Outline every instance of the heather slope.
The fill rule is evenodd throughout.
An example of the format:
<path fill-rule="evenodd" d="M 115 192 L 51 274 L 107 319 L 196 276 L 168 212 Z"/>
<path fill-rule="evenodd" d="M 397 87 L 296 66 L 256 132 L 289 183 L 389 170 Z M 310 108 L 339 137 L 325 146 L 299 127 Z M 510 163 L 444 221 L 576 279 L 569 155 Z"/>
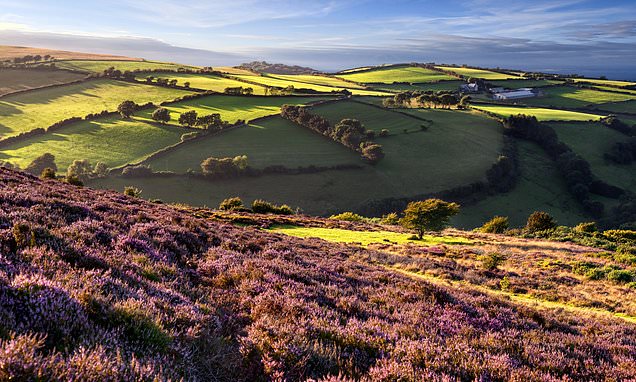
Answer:
<path fill-rule="evenodd" d="M 636 378 L 636 326 L 619 319 L 601 316 L 590 318 L 556 310 L 538 310 L 468 288 L 440 286 L 370 262 L 382 254 L 375 250 L 311 239 L 299 239 L 247 227 L 234 226 L 203 215 L 110 192 L 73 187 L 0 169 L 0 379 L 153 380 L 175 379 L 196 380 L 316 380 L 340 375 L 340 379 L 421 381 L 462 380 L 622 380 Z"/>

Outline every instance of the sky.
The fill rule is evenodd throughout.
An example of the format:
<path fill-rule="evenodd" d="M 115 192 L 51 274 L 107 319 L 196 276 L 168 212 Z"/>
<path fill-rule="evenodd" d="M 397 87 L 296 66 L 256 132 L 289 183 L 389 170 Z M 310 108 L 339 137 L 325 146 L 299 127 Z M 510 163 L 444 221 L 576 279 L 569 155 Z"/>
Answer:
<path fill-rule="evenodd" d="M 114 0 L 99 2 L 61 0 L 49 1 L 19 0 L 0 0 L 0 44 L 25 45 L 105 53 L 113 53 L 201 65 L 236 64 L 247 60 L 258 59 L 304 65 L 323 70 L 335 70 L 358 66 L 412 61 L 446 63 L 609 76 L 614 78 L 636 79 L 636 0 L 464 0 L 429 1 L 425 0 L 239 0 L 226 1 L 180 0 Z"/>

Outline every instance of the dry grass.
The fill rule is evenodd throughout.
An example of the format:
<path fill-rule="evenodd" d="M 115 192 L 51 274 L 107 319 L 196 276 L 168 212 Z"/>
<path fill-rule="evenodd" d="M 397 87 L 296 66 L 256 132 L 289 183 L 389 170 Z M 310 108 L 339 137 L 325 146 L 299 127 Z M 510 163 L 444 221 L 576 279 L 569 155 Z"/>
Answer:
<path fill-rule="evenodd" d="M 11 59 L 17 57 L 22 57 L 26 55 L 50 55 L 57 59 L 66 59 L 64 60 L 72 59 L 95 60 L 117 60 L 140 61 L 143 59 L 122 56 L 74 52 L 68 51 L 39 48 L 15 46 L 10 46 L 0 45 L 0 60 Z"/>

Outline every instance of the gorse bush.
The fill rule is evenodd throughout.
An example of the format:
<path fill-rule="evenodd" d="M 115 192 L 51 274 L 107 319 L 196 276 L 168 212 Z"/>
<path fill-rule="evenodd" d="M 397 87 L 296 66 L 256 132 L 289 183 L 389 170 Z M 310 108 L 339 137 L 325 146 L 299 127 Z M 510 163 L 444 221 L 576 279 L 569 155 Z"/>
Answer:
<path fill-rule="evenodd" d="M 56 173 L 54 169 L 46 167 L 42 172 L 40 176 L 40 178 L 45 179 L 55 179 L 56 177 Z"/>
<path fill-rule="evenodd" d="M 272 203 L 262 200 L 258 199 L 254 200 L 251 206 L 252 212 L 256 213 L 269 214 L 290 215 L 294 214 L 293 209 L 287 205 L 276 205 Z"/>
<path fill-rule="evenodd" d="M 231 198 L 224 199 L 220 204 L 219 207 L 220 210 L 228 211 L 241 210 L 245 210 L 245 208 L 242 200 L 238 197 L 233 197 Z"/>
<path fill-rule="evenodd" d="M 528 217 L 527 222 L 525 228 L 526 231 L 532 233 L 540 231 L 544 231 L 556 228 L 557 225 L 555 220 L 547 213 L 542 211 L 535 211 Z"/>
<path fill-rule="evenodd" d="M 503 234 L 509 227 L 509 221 L 508 217 L 495 216 L 481 227 L 479 229 L 480 232 L 486 233 Z"/>
<path fill-rule="evenodd" d="M 575 231 L 585 233 L 592 233 L 597 232 L 597 226 L 595 222 L 582 222 L 584 223 L 580 223 L 576 226 L 574 228 Z"/>
<path fill-rule="evenodd" d="M 342 213 L 330 216 L 329 219 L 336 220 L 348 221 L 353 222 L 361 222 L 365 220 L 365 217 L 359 215 L 352 212 L 344 212 Z"/>
<path fill-rule="evenodd" d="M 507 258 L 508 257 L 504 255 L 499 253 L 491 253 L 479 256 L 478 260 L 480 260 L 483 269 L 491 271 L 495 270 L 504 263 Z"/>
<path fill-rule="evenodd" d="M 124 195 L 132 197 L 138 197 L 141 195 L 142 191 L 142 190 L 132 186 L 126 186 L 124 190 Z"/>

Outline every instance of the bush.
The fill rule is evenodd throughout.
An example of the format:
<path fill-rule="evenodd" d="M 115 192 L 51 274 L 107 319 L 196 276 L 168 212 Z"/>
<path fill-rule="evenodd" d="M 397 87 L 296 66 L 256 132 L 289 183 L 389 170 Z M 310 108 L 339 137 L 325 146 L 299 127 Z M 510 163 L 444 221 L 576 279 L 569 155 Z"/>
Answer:
<path fill-rule="evenodd" d="M 400 220 L 400 224 L 406 228 L 415 230 L 420 240 L 426 230 L 435 231 L 440 231 L 444 229 L 448 223 L 449 218 L 459 213 L 459 205 L 455 203 L 451 203 L 438 199 L 426 199 L 428 200 L 409 203 L 404 212 L 404 217 Z"/>
<path fill-rule="evenodd" d="M 495 270 L 506 261 L 506 256 L 502 254 L 498 253 L 491 253 L 478 257 L 482 264 L 482 268 L 491 271 Z"/>
<path fill-rule="evenodd" d="M 508 217 L 496 216 L 490 220 L 483 225 L 479 230 L 481 232 L 486 233 L 503 234 L 509 227 L 509 221 Z"/>
<path fill-rule="evenodd" d="M 636 231 L 630 230 L 607 230 L 603 232 L 603 235 L 610 239 L 618 241 L 635 241 L 636 239 Z"/>
<path fill-rule="evenodd" d="M 153 120 L 161 123 L 164 124 L 170 121 L 171 115 L 170 117 L 170 112 L 167 108 L 160 107 L 153 112 L 152 117 Z"/>
<path fill-rule="evenodd" d="M 258 199 L 254 200 L 251 206 L 253 212 L 256 213 L 268 214 L 291 215 L 295 213 L 288 205 L 283 205 L 279 206 L 269 202 L 262 200 Z"/>
<path fill-rule="evenodd" d="M 56 177 L 56 172 L 52 168 L 46 167 L 42 172 L 40 176 L 41 179 L 55 179 Z"/>
<path fill-rule="evenodd" d="M 549 230 L 556 228 L 556 222 L 548 213 L 541 211 L 534 211 L 528 218 L 527 223 L 525 228 L 527 232 L 533 233 L 535 232 Z"/>
<path fill-rule="evenodd" d="M 132 197 L 138 197 L 141 195 L 142 191 L 142 190 L 132 186 L 126 186 L 124 190 L 124 195 L 126 195 Z"/>
<path fill-rule="evenodd" d="M 70 174 L 65 177 L 65 182 L 71 185 L 81 187 L 83 186 L 83 182 L 75 175 L 74 174 Z"/>
<path fill-rule="evenodd" d="M 244 205 L 242 200 L 238 197 L 231 197 L 233 198 L 228 198 L 224 200 L 220 203 L 219 208 L 221 210 L 227 211 L 231 211 L 244 210 Z"/>
<path fill-rule="evenodd" d="M 634 277 L 633 273 L 631 271 L 627 270 L 613 270 L 609 272 L 608 272 L 606 276 L 607 279 L 614 282 L 621 283 L 627 283 L 633 281 Z"/>
<path fill-rule="evenodd" d="M 574 229 L 575 231 L 583 233 L 592 233 L 597 232 L 597 227 L 595 222 L 582 222 L 584 223 L 579 223 Z"/>
<path fill-rule="evenodd" d="M 153 174 L 152 170 L 149 166 L 143 165 L 140 165 L 136 166 L 129 166 L 124 168 L 122 172 L 122 176 L 125 177 L 147 177 L 152 175 Z"/>
<path fill-rule="evenodd" d="M 399 223 L 399 217 L 397 213 L 396 214 L 395 212 L 384 215 L 381 220 L 382 224 L 391 225 L 398 225 Z"/>
<path fill-rule="evenodd" d="M 58 169 L 55 163 L 55 156 L 49 153 L 44 153 L 38 157 L 33 160 L 25 169 L 25 171 L 33 175 L 39 176 L 46 168 L 50 168 L 57 172 Z"/>
<path fill-rule="evenodd" d="M 336 220 L 348 221 L 353 222 L 361 222 L 365 220 L 363 216 L 356 214 L 352 212 L 344 212 L 342 213 L 330 216 L 329 219 Z"/>

